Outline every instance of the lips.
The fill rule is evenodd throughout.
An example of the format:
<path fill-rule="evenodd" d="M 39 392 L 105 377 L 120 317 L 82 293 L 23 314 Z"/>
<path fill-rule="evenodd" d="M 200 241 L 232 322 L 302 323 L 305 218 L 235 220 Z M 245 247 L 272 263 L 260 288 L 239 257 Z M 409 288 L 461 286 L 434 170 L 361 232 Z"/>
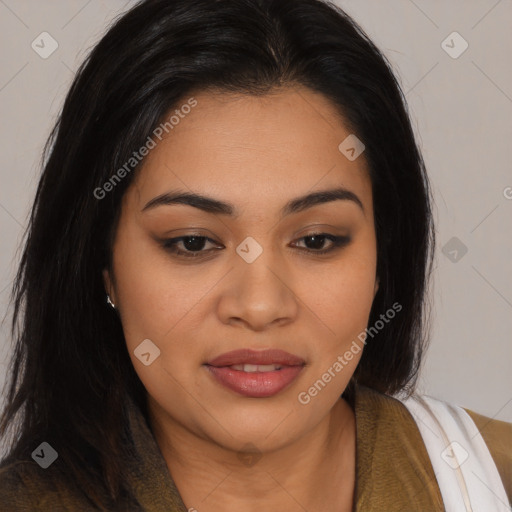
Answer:
<path fill-rule="evenodd" d="M 248 349 L 243 349 L 222 354 L 204 365 L 214 379 L 218 383 L 242 396 L 254 398 L 263 398 L 275 395 L 290 385 L 298 376 L 304 367 L 305 361 L 299 357 L 284 351 L 275 349 L 262 351 L 256 351 Z"/>
<path fill-rule="evenodd" d="M 302 358 L 281 350 L 275 349 L 260 351 L 256 351 L 249 349 L 242 349 L 225 353 L 207 362 L 209 366 L 222 367 L 242 364 L 257 365 L 268 365 L 291 366 L 300 366 L 306 364 Z"/>

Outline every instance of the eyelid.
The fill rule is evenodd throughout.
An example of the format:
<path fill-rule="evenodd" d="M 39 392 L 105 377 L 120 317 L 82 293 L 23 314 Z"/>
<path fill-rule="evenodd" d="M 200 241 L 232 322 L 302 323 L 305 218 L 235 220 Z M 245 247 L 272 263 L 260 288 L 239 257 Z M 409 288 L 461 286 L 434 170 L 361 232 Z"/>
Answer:
<path fill-rule="evenodd" d="M 171 248 L 176 246 L 176 244 L 183 241 L 183 239 L 192 238 L 192 237 L 204 239 L 206 241 L 218 246 L 222 245 L 211 238 L 203 234 L 193 233 L 187 233 L 187 234 L 172 238 L 163 240 L 162 243 L 165 248 L 171 250 Z M 195 254 L 202 254 L 201 253 L 205 254 L 210 252 L 210 250 L 202 251 L 196 251 Z M 192 254 L 195 252 L 192 251 L 182 251 Z"/>
<path fill-rule="evenodd" d="M 222 245 L 211 238 L 202 234 L 190 232 L 183 235 L 161 241 L 164 248 L 173 254 L 178 258 L 186 259 L 205 258 L 213 252 L 221 249 L 213 249 L 194 251 L 186 251 L 176 248 L 177 243 L 183 242 L 184 239 L 191 238 L 199 238 L 218 246 Z M 298 249 L 304 253 L 312 255 L 320 256 L 334 252 L 349 244 L 352 240 L 350 236 L 341 236 L 330 233 L 317 230 L 309 232 L 295 239 L 297 242 L 315 236 L 322 236 L 331 242 L 330 248 L 317 250 L 300 247 Z"/>
<path fill-rule="evenodd" d="M 350 236 L 335 235 L 327 232 L 312 232 L 304 235 L 298 238 L 299 241 L 313 236 L 323 236 L 330 240 L 331 244 L 327 249 L 316 250 L 312 249 L 304 248 L 298 248 L 307 255 L 317 256 L 321 256 L 328 255 L 335 252 L 340 249 L 347 245 L 352 241 Z"/>

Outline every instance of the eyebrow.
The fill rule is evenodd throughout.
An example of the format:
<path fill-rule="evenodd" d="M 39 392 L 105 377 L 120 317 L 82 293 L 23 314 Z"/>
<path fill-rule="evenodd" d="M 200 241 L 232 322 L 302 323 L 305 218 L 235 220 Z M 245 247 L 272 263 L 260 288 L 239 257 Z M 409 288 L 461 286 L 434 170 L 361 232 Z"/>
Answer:
<path fill-rule="evenodd" d="M 179 191 L 171 191 L 160 195 L 152 199 L 143 207 L 142 211 L 146 211 L 159 206 L 167 205 L 182 204 L 194 207 L 211 214 L 219 214 L 234 217 L 239 217 L 235 205 L 196 193 Z M 331 202 L 338 200 L 350 201 L 358 205 L 364 213 L 364 208 L 362 203 L 358 196 L 349 189 L 341 188 L 330 189 L 313 192 L 293 199 L 284 205 L 280 212 L 281 218 L 291 214 L 295 214 L 320 204 Z"/>

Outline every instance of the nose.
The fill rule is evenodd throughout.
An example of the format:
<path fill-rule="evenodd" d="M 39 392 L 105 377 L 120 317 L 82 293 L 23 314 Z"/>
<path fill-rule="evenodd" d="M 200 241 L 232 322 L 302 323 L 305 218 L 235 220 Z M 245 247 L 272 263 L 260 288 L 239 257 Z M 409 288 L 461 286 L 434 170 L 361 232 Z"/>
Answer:
<path fill-rule="evenodd" d="M 272 250 L 263 250 L 260 256 L 250 264 L 237 255 L 234 259 L 235 268 L 228 274 L 228 278 L 224 283 L 218 305 L 218 314 L 222 322 L 226 324 L 239 324 L 255 331 L 263 331 L 273 325 L 285 325 L 294 321 L 299 310 L 299 299 L 294 288 L 296 281 L 291 271 L 283 262 L 279 262 Z"/>

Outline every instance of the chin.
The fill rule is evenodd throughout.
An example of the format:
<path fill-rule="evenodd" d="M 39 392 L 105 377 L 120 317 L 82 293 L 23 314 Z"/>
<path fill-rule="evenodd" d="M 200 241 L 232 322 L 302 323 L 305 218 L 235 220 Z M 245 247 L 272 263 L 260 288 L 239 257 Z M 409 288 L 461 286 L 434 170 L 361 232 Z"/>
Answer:
<path fill-rule="evenodd" d="M 234 451 L 239 451 L 244 445 L 253 445 L 260 451 L 272 451 L 283 447 L 297 440 L 309 430 L 309 425 L 298 421 L 296 414 L 290 414 L 290 410 L 280 409 L 278 413 L 257 413 L 237 414 L 236 419 L 227 415 L 217 418 L 219 423 L 210 424 L 208 430 L 209 437 L 221 446 Z"/>

